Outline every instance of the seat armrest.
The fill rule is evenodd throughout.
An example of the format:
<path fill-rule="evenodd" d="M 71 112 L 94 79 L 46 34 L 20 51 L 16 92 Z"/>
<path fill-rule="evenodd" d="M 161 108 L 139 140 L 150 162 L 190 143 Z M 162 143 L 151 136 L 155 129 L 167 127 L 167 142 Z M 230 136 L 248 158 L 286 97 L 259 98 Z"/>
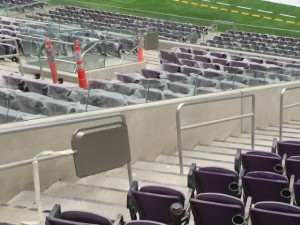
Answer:
<path fill-rule="evenodd" d="M 193 176 L 193 171 L 196 170 L 196 164 L 194 163 L 192 163 L 189 170 L 187 180 L 187 185 L 190 189 L 191 188 L 195 189 L 195 185 L 194 184 L 192 174 Z"/>
<path fill-rule="evenodd" d="M 285 166 L 286 162 L 287 154 L 284 154 L 282 158 L 281 164 L 284 170 L 285 170 Z"/>
<path fill-rule="evenodd" d="M 290 204 L 293 205 L 294 197 L 294 192 L 293 194 L 294 189 L 295 177 L 295 175 L 291 175 L 289 185 L 289 190 L 291 193 L 291 195 Z"/>
<path fill-rule="evenodd" d="M 59 204 L 55 204 L 48 216 L 56 218 L 60 218 L 61 214 L 61 206 Z"/>
<path fill-rule="evenodd" d="M 246 222 L 249 218 L 250 209 L 252 204 L 252 197 L 249 196 L 247 199 L 245 206 L 244 218 Z"/>
<path fill-rule="evenodd" d="M 184 206 L 183 206 L 185 211 L 189 211 L 190 209 L 190 199 L 193 198 L 194 198 L 194 190 L 193 188 L 189 188 L 187 193 L 185 197 L 185 199 Z"/>
<path fill-rule="evenodd" d="M 271 152 L 273 153 L 277 153 L 277 142 L 278 142 L 276 138 L 273 138 L 272 143 Z"/>
<path fill-rule="evenodd" d="M 131 191 L 135 190 L 136 192 L 138 189 L 138 183 L 137 181 L 133 181 L 127 194 L 127 208 L 129 209 L 130 215 L 132 220 L 137 220 L 137 214 L 136 216 L 137 211 L 133 197 Z"/>
<path fill-rule="evenodd" d="M 124 225 L 124 219 L 122 214 L 118 214 L 113 224 L 114 225 Z"/>
<path fill-rule="evenodd" d="M 241 149 L 237 149 L 237 151 L 235 156 L 234 167 L 235 171 L 239 174 L 241 169 Z"/>

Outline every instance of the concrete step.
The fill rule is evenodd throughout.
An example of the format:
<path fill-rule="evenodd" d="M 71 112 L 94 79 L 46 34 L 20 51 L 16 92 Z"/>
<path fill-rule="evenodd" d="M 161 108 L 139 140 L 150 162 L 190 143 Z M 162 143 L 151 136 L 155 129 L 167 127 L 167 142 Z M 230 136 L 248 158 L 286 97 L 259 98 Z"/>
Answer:
<path fill-rule="evenodd" d="M 273 138 L 277 138 L 279 137 L 279 133 L 278 131 L 262 130 L 256 130 L 256 134 L 268 136 L 271 136 Z M 300 134 L 294 133 L 289 133 L 283 132 L 283 138 L 286 139 L 300 139 Z"/>
<path fill-rule="evenodd" d="M 300 123 L 296 124 L 297 123 L 288 122 L 290 123 L 285 123 L 283 124 L 283 128 L 287 128 L 300 129 Z M 277 126 L 278 128 L 279 130 L 279 126 Z"/>
<path fill-rule="evenodd" d="M 0 205 L 0 224 L 20 224 L 21 222 L 28 221 L 38 221 L 38 216 L 37 211 L 34 211 L 30 209 L 19 206 L 2 205 L 1 207 Z M 45 215 L 49 214 L 47 213 L 43 214 Z"/>
<path fill-rule="evenodd" d="M 228 148 L 220 147 L 205 145 L 198 145 L 194 147 L 194 150 L 202 152 L 206 152 L 218 155 L 219 154 L 232 156 L 236 154 L 237 148 Z M 242 149 L 242 151 L 246 152 L 247 151 L 246 149 Z"/>
<path fill-rule="evenodd" d="M 223 147 L 228 148 L 226 147 L 235 148 L 237 149 L 238 148 L 249 150 L 251 149 L 251 145 L 250 143 L 248 144 L 231 143 L 228 143 L 224 141 L 215 141 L 211 143 L 211 146 L 219 147 Z M 257 150 L 266 151 L 270 151 L 270 147 L 260 146 L 255 146 L 256 151 Z"/>
<path fill-rule="evenodd" d="M 267 141 L 271 143 L 272 143 L 272 141 L 274 137 L 272 136 L 265 135 L 259 134 L 256 133 L 255 136 L 255 141 L 261 140 L 263 141 Z M 249 139 L 251 138 L 251 134 L 246 133 L 242 133 L 244 134 L 241 134 L 240 138 L 245 138 Z"/>
<path fill-rule="evenodd" d="M 138 182 L 143 182 L 166 186 L 175 187 L 186 187 L 186 175 L 176 174 L 178 173 L 160 172 L 148 171 L 145 169 L 141 169 L 135 168 L 133 171 L 133 180 L 140 181 Z M 127 179 L 127 170 L 125 169 L 119 168 L 121 169 L 117 169 L 110 171 L 109 171 L 104 175 L 101 174 L 93 176 L 95 180 L 99 178 L 100 180 L 102 176 L 107 176 L 117 178 L 122 178 Z"/>
<path fill-rule="evenodd" d="M 46 194 L 49 194 L 53 196 L 62 197 L 78 198 L 90 200 L 96 200 L 100 202 L 113 204 L 118 205 L 122 207 L 126 207 L 126 199 L 127 191 L 123 190 L 123 191 L 116 189 L 112 188 L 114 187 L 108 188 L 103 188 L 96 186 L 92 185 L 87 185 L 75 183 L 58 181 L 45 191 Z"/>
<path fill-rule="evenodd" d="M 229 143 L 247 144 L 251 144 L 251 136 L 250 134 L 250 138 L 233 137 L 228 137 L 225 141 Z M 261 140 L 255 138 L 255 146 L 271 147 L 272 143 L 273 142 Z"/>
<path fill-rule="evenodd" d="M 105 175 L 98 174 L 98 175 L 91 176 L 84 178 L 80 179 L 77 183 L 80 184 L 97 186 L 101 188 L 112 188 L 117 189 L 121 191 L 126 191 L 126 193 L 129 189 L 129 182 L 127 177 L 116 177 Z M 139 182 L 139 186 L 153 185 L 157 185 L 169 187 L 172 187 L 184 193 L 186 192 L 186 185 L 179 185 L 175 186 L 170 185 L 165 182 L 164 183 L 160 183 L 156 181 L 139 180 L 135 179 Z M 127 174 L 127 171 L 123 172 Z M 186 170 L 188 169 L 187 167 Z"/>
<path fill-rule="evenodd" d="M 185 157 L 183 159 L 183 163 L 185 166 L 189 166 L 193 163 L 196 163 L 196 165 L 201 167 L 216 166 L 222 167 L 230 169 L 233 169 L 233 161 L 231 162 L 222 161 L 221 159 L 217 161 L 218 160 L 213 161 L 209 160 L 201 160 L 193 158 L 189 158 Z M 163 163 L 171 163 L 180 165 L 179 164 L 179 160 L 177 156 L 167 155 L 160 155 L 154 159 L 157 161 Z"/>
<path fill-rule="evenodd" d="M 143 160 L 135 162 L 132 166 L 133 170 L 135 169 L 139 169 L 148 170 L 154 172 L 162 172 L 175 173 L 179 174 L 180 172 L 180 170 L 179 165 L 169 163 L 169 164 L 157 162 L 155 161 L 146 161 Z M 184 170 L 184 174 L 188 174 L 189 167 L 185 165 Z"/>
<path fill-rule="evenodd" d="M 299 130 L 296 128 L 285 128 L 283 125 L 283 132 L 286 133 L 298 134 L 300 137 Z M 271 131 L 275 131 L 279 132 L 279 127 L 274 126 L 270 126 L 264 129 L 265 130 Z"/>
<path fill-rule="evenodd" d="M 231 163 L 234 157 L 231 155 L 222 154 L 222 153 L 217 154 L 204 152 L 192 150 L 190 151 L 183 151 L 183 157 L 186 158 L 191 158 L 203 160 L 215 161 L 218 162 L 218 161 Z M 178 152 L 176 154 L 178 157 Z"/>
<path fill-rule="evenodd" d="M 60 204 L 63 211 L 72 210 L 82 210 L 104 215 L 112 219 L 119 213 L 124 214 L 125 220 L 129 220 L 129 215 L 128 210 L 124 206 L 122 207 L 118 205 L 105 203 L 94 200 L 86 200 L 78 198 L 59 197 L 48 194 L 42 193 L 41 198 L 42 208 L 50 211 L 55 204 Z M 8 202 L 8 204 L 12 205 L 16 205 L 23 206 L 27 208 L 36 208 L 35 199 L 35 193 L 31 191 L 23 191 Z"/>

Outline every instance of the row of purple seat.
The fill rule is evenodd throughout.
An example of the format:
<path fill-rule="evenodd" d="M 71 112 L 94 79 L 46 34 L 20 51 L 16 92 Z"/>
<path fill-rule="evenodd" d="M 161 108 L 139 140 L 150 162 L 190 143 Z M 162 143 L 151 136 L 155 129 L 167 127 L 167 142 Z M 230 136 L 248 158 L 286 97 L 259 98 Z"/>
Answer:
<path fill-rule="evenodd" d="M 153 186 L 147 186 L 139 188 L 137 182 L 133 182 L 127 196 L 127 207 L 130 211 L 131 219 L 136 220 L 138 213 L 139 219 L 146 220 L 151 220 L 168 224 L 186 224 L 186 221 L 189 216 L 189 202 L 194 216 L 195 224 L 200 225 L 225 224 L 246 224 L 249 218 L 248 215 L 250 208 L 250 220 L 253 225 L 265 225 L 263 224 L 281 225 L 286 223 L 295 225 L 300 222 L 300 208 L 290 205 L 291 196 L 293 185 L 296 197 L 296 204 L 300 205 L 300 180 L 294 184 L 292 179 L 295 175 L 291 175 L 290 183 L 287 177 L 267 171 L 270 166 L 267 162 L 274 163 L 268 152 L 262 152 L 253 150 L 242 155 L 243 165 L 246 170 L 245 174 L 216 167 L 206 167 L 200 168 L 193 164 L 190 169 L 188 176 L 188 189 L 186 197 L 180 192 L 170 188 Z M 278 143 L 278 153 L 282 155 L 286 154 L 289 156 L 296 155 L 298 162 L 298 169 L 300 163 L 300 142 L 287 141 Z M 241 195 L 241 185 L 243 185 L 245 204 L 237 198 Z M 195 199 L 192 191 L 196 190 L 197 196 Z M 297 168 L 294 172 L 300 173 Z M 250 160 L 251 166 L 247 164 Z M 256 204 L 251 208 L 252 203 Z"/>

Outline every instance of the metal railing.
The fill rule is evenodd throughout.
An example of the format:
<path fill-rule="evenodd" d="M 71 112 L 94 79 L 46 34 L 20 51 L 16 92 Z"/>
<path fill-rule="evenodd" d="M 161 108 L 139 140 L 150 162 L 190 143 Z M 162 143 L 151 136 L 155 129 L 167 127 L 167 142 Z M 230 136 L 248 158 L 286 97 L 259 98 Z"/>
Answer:
<path fill-rule="evenodd" d="M 16 162 L 0 165 L 0 171 L 24 166 L 32 164 L 33 168 L 33 173 L 36 203 L 38 210 L 38 214 L 39 220 L 37 224 L 41 224 L 43 220 L 43 212 L 41 204 L 40 193 L 40 184 L 38 163 L 42 161 L 46 161 L 72 155 L 76 153 L 76 150 L 66 150 L 60 151 L 55 152 L 49 151 L 42 152 L 33 158 Z M 38 129 L 44 129 L 61 126 L 81 123 L 86 122 L 98 121 L 106 119 L 121 118 L 123 125 L 126 126 L 126 119 L 124 114 L 118 113 L 112 113 L 114 114 L 101 115 L 82 118 L 70 119 L 62 121 L 47 123 L 35 124 L 21 127 L 17 127 L 0 129 L 0 135 L 14 134 L 20 132 L 37 130 Z M 129 182 L 130 186 L 132 182 L 132 173 L 131 162 L 127 163 Z"/>
<path fill-rule="evenodd" d="M 22 62 L 20 55 L 20 54 L 18 46 L 17 40 L 13 38 L 8 38 L 10 39 L 0 39 L 0 46 L 1 44 L 1 43 L 6 42 L 13 42 L 16 50 L 16 53 L 14 54 L 4 55 L 0 55 L 0 58 L 15 57 L 19 58 L 18 59 L 19 66 L 19 70 L 22 76 L 24 75 L 23 71 Z"/>
<path fill-rule="evenodd" d="M 255 135 L 255 95 L 253 94 L 248 94 L 246 95 L 237 96 L 231 97 L 222 97 L 210 99 L 206 99 L 189 102 L 179 104 L 176 110 L 176 118 L 177 136 L 177 140 L 179 156 L 180 172 L 182 175 L 183 173 L 183 156 L 182 152 L 183 148 L 182 143 L 182 134 L 181 136 L 182 131 L 184 131 L 192 129 L 206 126 L 221 123 L 250 117 L 252 118 L 251 125 L 251 148 L 254 149 Z M 252 100 L 252 112 L 250 113 L 245 114 L 241 113 L 241 115 L 237 116 L 229 117 L 221 119 L 205 122 L 194 124 L 183 126 L 181 126 L 181 118 L 180 116 L 182 108 L 189 106 L 191 106 L 209 103 L 226 101 L 230 100 L 239 99 L 244 99 L 247 98 L 251 98 Z"/>
<path fill-rule="evenodd" d="M 300 102 L 298 103 L 291 104 L 287 105 L 284 105 L 284 96 L 286 92 L 291 90 L 300 89 L 300 87 L 292 87 L 290 88 L 286 88 L 281 91 L 280 100 L 280 110 L 279 127 L 279 141 L 283 140 L 282 139 L 283 127 L 283 117 L 284 109 L 290 108 L 298 106 L 300 106 Z"/>

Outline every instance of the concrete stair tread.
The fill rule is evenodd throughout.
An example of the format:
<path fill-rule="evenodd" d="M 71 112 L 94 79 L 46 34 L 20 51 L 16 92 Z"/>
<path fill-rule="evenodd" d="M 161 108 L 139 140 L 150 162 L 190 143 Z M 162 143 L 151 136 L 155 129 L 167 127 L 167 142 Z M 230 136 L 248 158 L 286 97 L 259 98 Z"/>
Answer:
<path fill-rule="evenodd" d="M 204 167 L 217 166 L 226 168 L 231 169 L 233 169 L 233 161 L 229 163 L 230 162 L 220 162 L 222 161 L 216 162 L 218 161 L 201 160 L 192 158 L 188 158 L 184 157 L 183 160 L 183 164 L 187 166 L 189 166 L 193 163 L 195 163 L 198 165 L 196 166 Z M 179 164 L 179 160 L 177 156 L 167 155 L 159 155 L 159 156 L 155 158 L 155 161 L 163 163 L 171 163 L 180 165 Z"/>
<path fill-rule="evenodd" d="M 249 150 L 251 149 L 251 145 L 250 143 L 248 144 L 231 143 L 229 143 L 222 141 L 214 141 L 210 144 L 213 146 L 220 147 L 224 147 L 237 148 L 235 149 L 239 148 Z M 255 149 L 258 150 L 265 151 L 269 151 L 270 149 L 270 147 L 260 146 L 255 146 Z"/>
<path fill-rule="evenodd" d="M 174 165 L 170 164 L 161 163 L 154 161 L 137 161 L 132 165 L 133 171 L 136 169 L 140 169 L 147 170 L 155 172 L 162 172 L 175 173 L 179 174 L 180 172 L 180 170 L 179 165 L 175 164 Z M 188 174 L 189 168 L 190 167 L 186 166 L 184 168 L 184 174 Z"/>
<path fill-rule="evenodd" d="M 196 145 L 193 150 L 203 152 L 213 153 L 216 154 L 231 155 L 235 155 L 237 148 L 227 148 L 215 146 L 205 145 Z M 248 150 L 243 149 L 241 150 L 246 152 Z"/>
<path fill-rule="evenodd" d="M 279 132 L 277 131 L 261 130 L 256 130 L 256 134 L 264 135 L 273 137 L 274 138 L 278 138 L 279 134 Z M 289 133 L 283 132 L 283 138 L 290 139 L 298 139 L 300 138 L 300 134 L 294 133 Z"/>
<path fill-rule="evenodd" d="M 119 206 L 105 203 L 100 203 L 96 201 L 92 201 L 79 199 L 56 197 L 58 196 L 52 196 L 48 194 L 42 193 L 41 196 L 41 202 L 43 210 L 48 209 L 46 210 L 51 210 L 55 204 L 60 204 L 62 208 L 62 211 L 73 210 L 82 210 L 104 215 L 112 219 L 115 218 L 118 213 L 124 214 L 125 221 L 129 219 L 129 215 L 128 211 L 124 205 L 123 207 Z M 11 205 L 17 205 L 24 206 L 28 208 L 33 207 L 31 208 L 36 208 L 35 199 L 35 193 L 31 191 L 23 191 L 16 196 L 8 202 Z"/>
<path fill-rule="evenodd" d="M 27 221 L 37 221 L 38 219 L 38 215 L 36 211 L 34 211 L 27 209 L 10 206 L 0 206 L 0 224 L 8 223 L 9 224 L 20 224 L 20 222 Z"/>
<path fill-rule="evenodd" d="M 228 137 L 226 140 L 226 142 L 233 143 L 247 144 L 251 144 L 251 138 L 232 137 Z M 255 139 L 255 146 L 258 146 L 271 147 L 272 143 L 273 142 L 268 141 L 260 140 Z"/>
<path fill-rule="evenodd" d="M 106 203 L 105 202 L 114 204 L 122 206 L 126 206 L 126 199 L 127 191 L 123 191 L 111 188 L 103 188 L 92 185 L 86 185 L 68 182 L 65 182 L 59 181 L 55 183 L 49 188 L 43 193 L 45 193 L 53 195 L 60 197 L 73 197 L 85 199 L 95 200 Z"/>
<path fill-rule="evenodd" d="M 287 128 L 283 126 L 283 132 L 288 133 L 294 133 L 299 135 L 300 136 L 297 128 Z M 268 126 L 270 127 L 266 127 L 264 130 L 272 131 L 276 131 L 279 132 L 279 127 L 275 126 Z"/>
<path fill-rule="evenodd" d="M 270 142 L 270 146 L 274 137 L 272 136 L 265 135 L 259 134 L 255 134 L 255 141 L 258 142 L 256 141 L 261 140 L 266 142 Z M 251 134 L 246 133 L 242 133 L 244 134 L 241 134 L 240 138 L 246 138 L 250 139 L 251 138 Z"/>
<path fill-rule="evenodd" d="M 186 150 L 182 151 L 183 155 L 183 157 L 190 158 L 200 159 L 205 160 L 218 161 L 222 161 L 230 163 L 232 162 L 234 157 L 231 155 L 222 154 L 222 153 L 217 154 L 205 152 L 197 151 L 193 150 L 189 151 L 184 151 Z M 174 155 L 178 156 L 178 152 Z"/>
<path fill-rule="evenodd" d="M 125 178 L 107 176 L 98 174 L 99 175 L 96 175 L 80 179 L 77 183 L 80 184 L 87 185 L 91 185 L 100 187 L 109 188 L 113 187 L 115 189 L 119 189 L 127 192 L 129 189 L 129 183 L 128 178 L 123 179 Z M 179 186 L 169 185 L 164 183 L 160 183 L 153 181 L 143 181 L 135 179 L 133 179 L 138 181 L 139 185 L 140 186 L 153 185 L 157 185 L 169 187 L 172 187 L 176 189 L 185 193 L 186 191 L 187 190 L 185 186 Z M 187 167 L 186 170 L 188 169 Z"/>
<path fill-rule="evenodd" d="M 187 179 L 186 175 L 183 175 L 176 173 L 160 172 L 148 171 L 145 169 L 139 169 L 135 168 L 133 171 L 133 180 L 135 180 L 141 182 L 149 182 L 153 184 L 169 186 L 174 187 L 178 186 L 181 187 L 186 187 L 186 179 Z M 95 180 L 99 178 L 101 179 L 102 176 L 106 176 L 118 178 L 125 178 L 128 183 L 127 176 L 127 170 L 125 169 L 119 168 L 121 169 L 115 169 L 106 173 L 105 175 L 98 174 L 93 176 Z"/>

